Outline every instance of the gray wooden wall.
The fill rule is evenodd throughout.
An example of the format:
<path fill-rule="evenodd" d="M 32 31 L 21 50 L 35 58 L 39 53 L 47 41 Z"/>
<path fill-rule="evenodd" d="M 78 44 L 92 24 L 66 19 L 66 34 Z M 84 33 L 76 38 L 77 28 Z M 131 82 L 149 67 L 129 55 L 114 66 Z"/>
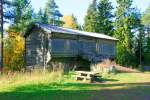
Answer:
<path fill-rule="evenodd" d="M 52 43 L 51 41 L 52 47 L 52 56 L 55 57 L 73 57 L 78 56 L 76 55 L 82 56 L 86 59 L 90 61 L 97 60 L 95 59 L 100 60 L 104 58 L 105 59 L 111 57 L 111 58 L 115 57 L 116 49 L 116 41 L 107 40 L 95 38 L 79 36 L 68 35 L 61 33 L 53 33 L 51 39 L 52 37 Z"/>
<path fill-rule="evenodd" d="M 116 45 L 116 41 L 107 40 L 89 37 L 72 35 L 61 33 L 47 33 L 38 28 L 34 28 L 30 34 L 26 39 L 26 53 L 25 51 L 26 57 L 26 65 L 29 66 L 44 66 L 45 62 L 47 59 L 47 54 L 48 52 L 52 59 L 53 58 L 59 58 L 74 57 L 80 56 L 89 61 L 94 62 L 101 61 L 99 60 L 111 57 L 115 57 L 116 48 L 115 50 Z"/>
<path fill-rule="evenodd" d="M 26 54 L 25 58 L 26 62 L 26 66 L 39 66 L 39 67 L 44 65 L 45 61 L 44 63 L 45 59 L 45 56 L 47 52 L 48 46 L 48 42 L 49 38 L 48 34 L 45 33 L 39 29 L 35 28 L 36 29 L 33 29 L 32 33 L 27 37 L 25 41 L 26 41 L 25 46 L 26 44 L 25 56 Z"/>

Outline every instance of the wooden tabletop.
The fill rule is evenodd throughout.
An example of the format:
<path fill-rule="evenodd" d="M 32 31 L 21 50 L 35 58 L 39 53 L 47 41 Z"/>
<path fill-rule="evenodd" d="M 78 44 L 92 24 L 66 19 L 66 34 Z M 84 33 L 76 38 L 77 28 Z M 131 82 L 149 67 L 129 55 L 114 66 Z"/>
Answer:
<path fill-rule="evenodd" d="M 93 72 L 85 71 L 74 71 L 77 73 L 89 74 L 93 75 L 98 74 L 97 72 Z"/>

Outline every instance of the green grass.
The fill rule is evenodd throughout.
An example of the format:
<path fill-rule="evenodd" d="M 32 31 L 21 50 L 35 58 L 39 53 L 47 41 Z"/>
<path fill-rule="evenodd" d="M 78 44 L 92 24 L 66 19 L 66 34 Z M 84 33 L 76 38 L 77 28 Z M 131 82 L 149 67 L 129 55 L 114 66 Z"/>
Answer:
<path fill-rule="evenodd" d="M 76 82 L 73 78 L 71 74 L 63 76 L 60 72 L 56 72 L 58 73 L 44 74 L 35 74 L 31 75 L 27 74 L 18 74 L 13 77 L 9 78 L 6 76 L 2 76 L 0 79 L 0 100 L 150 100 L 150 73 L 121 73 L 114 75 L 108 75 L 102 78 L 103 82 L 99 83 L 95 83 L 91 84 L 87 83 Z"/>

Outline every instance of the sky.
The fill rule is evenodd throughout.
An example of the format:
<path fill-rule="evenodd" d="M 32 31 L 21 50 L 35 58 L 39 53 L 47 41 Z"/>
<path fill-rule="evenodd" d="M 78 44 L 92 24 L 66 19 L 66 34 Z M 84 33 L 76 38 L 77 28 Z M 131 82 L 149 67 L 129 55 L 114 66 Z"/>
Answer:
<path fill-rule="evenodd" d="M 87 9 L 89 5 L 92 1 L 93 0 L 55 0 L 56 3 L 59 7 L 59 9 L 63 15 L 69 15 L 74 14 L 76 16 L 79 23 L 82 24 L 84 23 L 84 18 L 86 14 L 87 10 Z M 141 10 L 141 12 L 144 12 L 146 8 L 150 5 L 150 0 L 133 0 L 133 2 L 134 6 Z M 45 4 L 48 0 L 31 0 L 32 5 L 35 11 L 37 12 L 39 9 L 40 8 L 44 8 Z M 115 7 L 116 5 L 115 1 L 117 0 L 110 0 Z"/>
<path fill-rule="evenodd" d="M 76 16 L 79 23 L 82 24 L 84 23 L 84 18 L 86 14 L 87 10 L 87 9 L 89 5 L 92 1 L 93 0 L 55 0 L 56 3 L 59 7 L 59 9 L 63 15 L 69 15 L 74 14 Z M 146 9 L 150 4 L 150 0 L 133 0 L 133 6 L 134 6 L 141 10 L 141 12 L 144 12 Z M 31 0 L 32 5 L 35 11 L 37 12 L 39 9 L 40 8 L 44 8 L 45 4 L 48 0 Z M 113 6 L 116 6 L 116 2 L 115 1 L 117 0 L 109 0 L 112 2 Z"/>

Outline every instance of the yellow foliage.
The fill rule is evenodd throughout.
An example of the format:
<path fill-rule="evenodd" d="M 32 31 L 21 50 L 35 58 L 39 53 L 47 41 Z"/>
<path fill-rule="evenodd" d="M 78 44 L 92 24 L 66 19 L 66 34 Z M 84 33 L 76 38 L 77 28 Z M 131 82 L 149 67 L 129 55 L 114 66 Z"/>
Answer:
<path fill-rule="evenodd" d="M 20 34 L 14 31 L 10 31 L 8 32 L 9 36 L 4 40 L 4 70 L 19 70 L 23 67 L 24 63 L 23 54 L 24 54 L 25 44 L 24 39 L 23 37 L 19 35 Z"/>
<path fill-rule="evenodd" d="M 64 23 L 63 27 L 75 29 L 77 29 L 77 24 L 73 17 L 74 16 L 67 15 L 63 16 L 63 19 L 62 19 Z"/>
<path fill-rule="evenodd" d="M 19 35 L 20 33 L 15 30 L 11 28 L 7 30 L 9 37 L 15 37 Z"/>
<path fill-rule="evenodd" d="M 25 46 L 24 39 L 20 36 L 16 36 L 15 40 L 16 42 L 14 50 L 14 53 L 19 53 L 24 51 L 25 47 L 24 44 Z"/>

